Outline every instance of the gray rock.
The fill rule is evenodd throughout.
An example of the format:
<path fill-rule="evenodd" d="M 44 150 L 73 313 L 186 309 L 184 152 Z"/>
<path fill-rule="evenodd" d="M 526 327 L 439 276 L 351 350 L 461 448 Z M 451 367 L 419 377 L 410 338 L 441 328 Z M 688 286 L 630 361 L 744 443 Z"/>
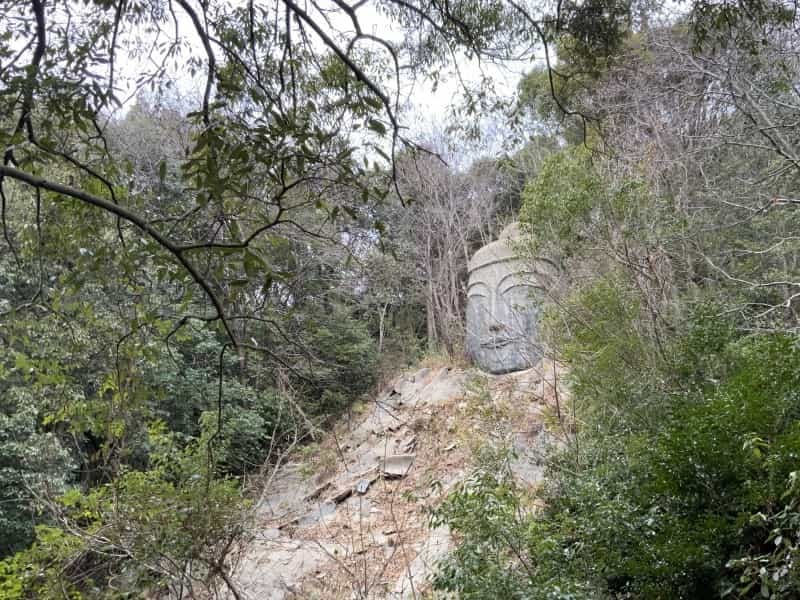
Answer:
<path fill-rule="evenodd" d="M 262 537 L 266 540 L 275 540 L 279 538 L 281 534 L 280 530 L 277 528 L 267 528 L 264 532 Z"/>
<path fill-rule="evenodd" d="M 304 542 L 290 546 L 281 539 L 262 547 L 261 551 L 245 557 L 238 567 L 237 586 L 241 595 L 246 598 L 255 598 L 266 600 L 284 600 L 295 596 L 293 592 L 300 584 L 303 578 L 311 574 L 325 563 L 332 548 L 326 548 L 316 542 Z"/>
<path fill-rule="evenodd" d="M 323 492 L 327 490 L 331 486 L 330 481 L 324 483 L 316 488 L 309 494 L 304 497 L 304 502 L 310 502 L 315 500 L 319 498 Z"/>
<path fill-rule="evenodd" d="M 331 501 L 319 504 L 316 508 L 300 518 L 297 522 L 297 527 L 309 527 L 319 522 L 336 511 L 336 503 Z"/>
<path fill-rule="evenodd" d="M 430 374 L 430 368 L 422 368 L 416 373 L 412 376 L 412 381 L 418 383 L 424 381 L 426 377 Z"/>
<path fill-rule="evenodd" d="M 411 453 L 415 450 L 417 443 L 417 439 L 416 435 L 411 435 L 411 436 L 402 440 L 396 440 L 396 444 L 402 452 L 407 454 Z"/>
<path fill-rule="evenodd" d="M 345 487 L 334 492 L 334 494 L 326 501 L 329 503 L 338 504 L 342 502 L 351 496 L 353 492 L 353 487 Z"/>
<path fill-rule="evenodd" d="M 453 542 L 449 530 L 445 526 L 431 530 L 429 534 L 423 541 L 416 545 L 417 555 L 400 578 L 396 582 L 393 590 L 387 596 L 387 598 L 409 600 L 421 597 L 420 592 L 429 585 L 429 578 L 436 568 L 437 562 L 444 558 L 453 546 Z"/>
<path fill-rule="evenodd" d="M 355 489 L 356 493 L 360 495 L 365 494 L 368 490 L 372 482 L 371 480 L 365 478 L 361 478 L 357 483 Z"/>
<path fill-rule="evenodd" d="M 416 454 L 399 454 L 388 456 L 380 461 L 380 467 L 381 473 L 388 478 L 396 478 L 403 477 L 408 473 L 412 466 L 416 457 Z"/>
<path fill-rule="evenodd" d="M 540 310 L 544 293 L 554 279 L 554 270 L 548 262 L 541 260 L 524 261 L 520 259 L 514 247 L 519 228 L 515 225 L 509 225 L 497 240 L 479 249 L 469 262 L 469 274 L 466 317 L 466 351 L 478 367 L 487 372 L 497 374 L 512 372 L 529 368 L 541 358 L 543 351 L 539 338 L 539 324 Z"/>

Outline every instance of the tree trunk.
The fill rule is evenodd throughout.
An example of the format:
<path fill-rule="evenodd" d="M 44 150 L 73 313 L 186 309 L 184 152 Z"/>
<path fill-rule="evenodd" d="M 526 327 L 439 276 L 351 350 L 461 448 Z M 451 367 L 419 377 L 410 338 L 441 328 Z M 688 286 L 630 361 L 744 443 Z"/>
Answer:
<path fill-rule="evenodd" d="M 379 324 L 378 355 L 382 354 L 382 349 L 384 338 L 384 330 L 386 313 L 388 308 L 388 303 L 384 303 L 379 313 Z"/>

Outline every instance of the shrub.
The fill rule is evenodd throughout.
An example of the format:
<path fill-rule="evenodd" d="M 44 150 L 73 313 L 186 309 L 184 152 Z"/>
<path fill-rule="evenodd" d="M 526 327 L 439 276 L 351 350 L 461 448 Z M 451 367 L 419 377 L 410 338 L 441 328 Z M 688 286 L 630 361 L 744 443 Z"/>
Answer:
<path fill-rule="evenodd" d="M 308 345 L 314 352 L 316 359 L 308 368 L 307 379 L 310 386 L 309 395 L 315 413 L 326 415 L 335 414 L 370 388 L 374 382 L 377 353 L 375 343 L 369 333 L 367 324 L 355 318 L 346 307 L 334 306 L 330 314 L 320 317 L 310 324 Z"/>
<path fill-rule="evenodd" d="M 39 431 L 38 415 L 31 392 L 15 387 L 0 393 L 0 558 L 28 545 L 33 538 L 35 521 L 35 495 L 47 492 L 57 494 L 65 489 L 73 461 L 54 434 Z"/>
<path fill-rule="evenodd" d="M 59 521 L 63 527 L 37 527 L 34 544 L 0 564 L 0 590 L 5 598 L 121 598 L 167 587 L 177 596 L 195 581 L 205 578 L 205 585 L 215 585 L 216 577 L 227 568 L 228 555 L 243 532 L 243 514 L 249 503 L 243 497 L 235 480 L 215 478 L 209 468 L 207 446 L 202 442 L 193 442 L 182 448 L 162 423 L 150 427 L 151 468 L 144 470 L 123 469 L 117 478 L 86 493 L 73 488 L 58 500 Z"/>
<path fill-rule="evenodd" d="M 596 420 L 578 434 L 577 442 L 552 456 L 547 486 L 538 494 L 545 508 L 538 513 L 526 509 L 522 493 L 492 474 L 480 474 L 448 500 L 438 517 L 463 538 L 463 544 L 436 577 L 437 586 L 473 597 L 588 597 L 688 599 L 726 596 L 788 598 L 800 595 L 800 578 L 795 564 L 800 520 L 800 487 L 797 482 L 797 458 L 800 452 L 800 348 L 792 335 L 774 335 L 736 339 L 727 323 L 714 321 L 703 308 L 671 347 L 673 360 L 655 373 L 641 372 L 642 377 L 662 381 L 657 419 L 642 419 L 639 400 L 629 398 L 620 422 Z M 597 364 L 610 379 L 592 373 L 599 388 L 621 375 L 636 376 L 630 365 Z M 587 404 L 593 387 L 577 386 Z M 684 385 L 693 376 L 699 384 Z M 601 393 L 593 401 L 603 401 L 607 396 Z M 645 412 L 652 415 L 652 403 Z"/>

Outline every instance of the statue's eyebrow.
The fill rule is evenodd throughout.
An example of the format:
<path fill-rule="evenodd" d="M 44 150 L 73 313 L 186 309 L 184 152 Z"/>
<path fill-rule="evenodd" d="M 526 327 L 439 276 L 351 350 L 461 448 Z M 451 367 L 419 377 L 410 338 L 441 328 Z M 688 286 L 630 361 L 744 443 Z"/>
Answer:
<path fill-rule="evenodd" d="M 478 281 L 468 285 L 467 291 L 467 295 L 479 295 L 483 296 L 484 294 L 480 293 L 480 290 L 473 289 L 482 286 L 485 290 L 485 295 L 491 294 L 491 289 L 486 283 L 481 281 Z"/>
<path fill-rule="evenodd" d="M 497 286 L 499 293 L 502 294 L 515 287 L 530 287 L 544 291 L 545 287 L 539 282 L 537 276 L 539 273 L 532 271 L 520 271 L 511 273 L 501 278 Z M 525 276 L 531 276 L 530 280 L 523 280 L 504 287 L 506 282 L 509 278 L 516 277 L 522 278 Z"/>

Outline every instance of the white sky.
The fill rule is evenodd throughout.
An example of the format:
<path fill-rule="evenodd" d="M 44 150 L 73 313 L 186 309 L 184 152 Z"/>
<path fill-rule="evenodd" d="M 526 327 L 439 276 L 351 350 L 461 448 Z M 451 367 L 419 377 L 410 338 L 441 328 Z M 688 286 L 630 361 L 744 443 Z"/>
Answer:
<path fill-rule="evenodd" d="M 404 124 L 409 126 L 411 134 L 424 133 L 433 129 L 442 129 L 454 103 L 458 103 L 461 97 L 462 90 L 451 64 L 449 76 L 441 80 L 435 90 L 427 79 L 420 77 L 414 82 L 405 81 L 400 96 L 401 106 L 404 110 Z M 477 84 L 481 79 L 481 70 L 495 81 L 495 93 L 507 97 L 512 97 L 522 73 L 532 68 L 532 64 L 509 64 L 503 68 L 493 64 L 470 61 L 462 56 L 458 61 L 458 68 L 466 84 Z M 377 11 L 373 2 L 367 1 L 357 12 L 362 30 L 393 42 L 401 42 L 403 33 L 394 27 L 389 19 Z M 142 57 L 136 59 L 120 56 L 120 98 L 125 100 L 124 112 L 134 101 L 135 80 L 142 72 L 155 67 L 155 62 Z M 175 65 L 170 71 L 175 78 L 179 94 L 194 97 L 201 93 L 206 81 L 201 77 L 192 79 L 181 65 Z M 188 17 L 184 13 L 176 11 L 182 35 L 190 53 L 204 56 L 204 51 Z M 334 28 L 344 33 L 352 30 L 352 24 L 342 12 L 331 14 L 331 22 Z M 389 85 L 393 96 L 394 85 Z M 362 40 L 361 44 L 370 43 Z"/>

